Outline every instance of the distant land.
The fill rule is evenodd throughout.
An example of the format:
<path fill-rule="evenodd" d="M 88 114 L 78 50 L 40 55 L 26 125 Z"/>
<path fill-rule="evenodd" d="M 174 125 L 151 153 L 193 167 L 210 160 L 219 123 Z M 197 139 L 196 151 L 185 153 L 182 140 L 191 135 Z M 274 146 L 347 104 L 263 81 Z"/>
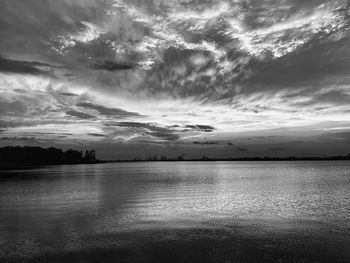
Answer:
<path fill-rule="evenodd" d="M 0 148 L 0 167 L 9 167 L 26 166 L 39 165 L 62 164 L 79 164 L 96 163 L 103 162 L 96 158 L 96 150 L 87 150 L 83 155 L 83 152 L 70 149 L 66 151 L 52 147 L 46 148 L 27 146 L 22 147 L 16 146 L 8 146 Z"/>
<path fill-rule="evenodd" d="M 198 161 L 308 161 L 306 160 L 315 161 L 340 160 L 350 160 L 350 153 L 344 156 L 343 155 L 333 156 L 304 156 L 300 157 L 296 156 L 282 157 L 272 157 L 268 156 L 260 157 L 243 157 L 221 158 L 209 158 L 208 156 L 204 156 L 201 158 L 189 158 L 187 159 L 182 156 L 175 158 L 168 158 L 164 156 L 159 156 L 161 157 L 155 156 L 149 157 L 144 159 L 136 158 L 132 160 L 109 160 L 105 162 L 145 162 L 156 161 L 160 162 L 164 161 L 171 162 L 175 162 Z"/>
<path fill-rule="evenodd" d="M 163 155 L 156 155 L 150 156 L 144 159 L 138 158 L 127 160 L 98 160 L 96 157 L 96 151 L 94 150 L 80 151 L 70 149 L 66 151 L 52 147 L 46 148 L 27 146 L 22 147 L 18 146 L 8 146 L 0 148 L 0 167 L 7 168 L 11 168 L 25 166 L 41 165 L 64 164 L 87 164 L 113 162 L 145 162 L 156 161 L 160 162 L 164 161 L 171 162 L 198 161 L 301 161 L 310 160 L 315 161 L 338 160 L 350 160 L 350 153 L 345 156 L 340 155 L 338 156 L 319 156 L 299 157 L 295 156 L 283 157 L 274 157 L 266 156 L 262 157 L 216 158 L 211 158 L 206 155 L 200 158 L 192 159 L 194 158 L 186 159 L 184 154 L 179 156 L 176 158 L 168 158 Z"/>

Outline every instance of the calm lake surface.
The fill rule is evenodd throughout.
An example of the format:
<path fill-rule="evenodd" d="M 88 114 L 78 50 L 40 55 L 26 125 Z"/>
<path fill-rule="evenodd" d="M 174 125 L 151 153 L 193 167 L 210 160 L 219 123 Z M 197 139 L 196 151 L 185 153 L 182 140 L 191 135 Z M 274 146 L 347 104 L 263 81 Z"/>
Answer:
<path fill-rule="evenodd" d="M 7 262 L 350 262 L 350 161 L 296 162 L 156 162 L 47 166 L 28 170 L 0 171 L 0 262 Z"/>

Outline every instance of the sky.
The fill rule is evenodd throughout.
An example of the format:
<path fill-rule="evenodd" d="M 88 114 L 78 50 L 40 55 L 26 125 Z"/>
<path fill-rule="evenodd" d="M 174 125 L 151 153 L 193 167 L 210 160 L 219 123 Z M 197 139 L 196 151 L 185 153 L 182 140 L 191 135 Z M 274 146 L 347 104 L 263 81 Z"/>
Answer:
<path fill-rule="evenodd" d="M 0 0 L 0 145 L 28 145 L 80 149 L 96 149 L 98 158 L 115 159 L 143 158 L 156 154 L 171 157 L 199 158 L 204 155 L 214 158 L 252 156 L 315 156 L 347 154 L 350 149 L 350 2 L 342 0 L 228 0 L 59 0 Z"/>

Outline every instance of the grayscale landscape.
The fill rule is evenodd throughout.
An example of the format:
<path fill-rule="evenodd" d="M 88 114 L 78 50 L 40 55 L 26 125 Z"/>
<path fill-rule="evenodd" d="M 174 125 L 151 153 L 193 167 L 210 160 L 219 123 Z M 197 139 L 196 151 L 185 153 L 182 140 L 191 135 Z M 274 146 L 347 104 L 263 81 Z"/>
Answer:
<path fill-rule="evenodd" d="M 10 263 L 51 262 L 150 262 L 228 263 L 232 262 L 349 263 L 350 256 L 350 0 L 26 0 L 0 0 L 0 262 Z"/>

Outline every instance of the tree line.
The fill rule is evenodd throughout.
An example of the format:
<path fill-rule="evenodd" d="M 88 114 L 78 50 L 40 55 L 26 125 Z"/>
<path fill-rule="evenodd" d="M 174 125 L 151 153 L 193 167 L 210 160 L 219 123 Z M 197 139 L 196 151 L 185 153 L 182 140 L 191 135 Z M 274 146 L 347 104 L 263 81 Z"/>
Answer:
<path fill-rule="evenodd" d="M 48 148 L 35 147 L 27 146 L 22 147 L 18 146 L 8 146 L 0 148 L 0 163 L 5 164 L 17 163 L 20 164 L 63 164 L 86 163 L 94 163 L 99 161 L 96 158 L 96 150 L 87 150 L 84 155 L 83 152 L 70 149 L 66 151 L 52 147 Z"/>

